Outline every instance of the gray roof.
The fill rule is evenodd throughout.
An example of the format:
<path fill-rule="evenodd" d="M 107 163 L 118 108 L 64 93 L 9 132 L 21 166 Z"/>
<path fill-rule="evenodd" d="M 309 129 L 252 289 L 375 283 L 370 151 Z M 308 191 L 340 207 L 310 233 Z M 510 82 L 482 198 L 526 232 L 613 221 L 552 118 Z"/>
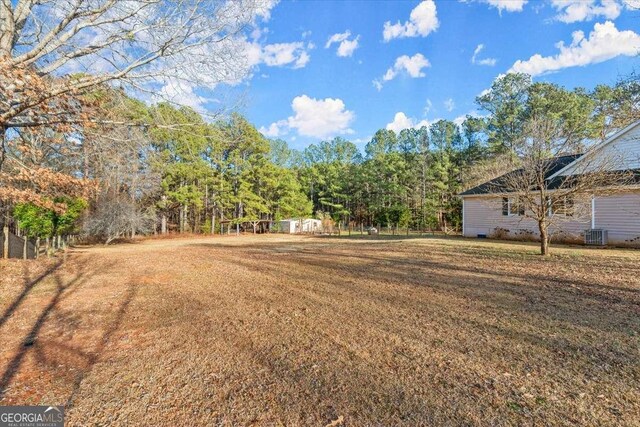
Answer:
<path fill-rule="evenodd" d="M 505 182 L 508 182 L 509 178 L 520 173 L 521 169 L 517 169 L 501 176 L 460 193 L 461 196 L 492 194 L 499 193 Z M 545 172 L 545 180 L 562 169 L 582 156 L 582 154 L 574 154 L 572 155 L 559 156 L 548 160 L 546 165 L 544 166 Z"/>

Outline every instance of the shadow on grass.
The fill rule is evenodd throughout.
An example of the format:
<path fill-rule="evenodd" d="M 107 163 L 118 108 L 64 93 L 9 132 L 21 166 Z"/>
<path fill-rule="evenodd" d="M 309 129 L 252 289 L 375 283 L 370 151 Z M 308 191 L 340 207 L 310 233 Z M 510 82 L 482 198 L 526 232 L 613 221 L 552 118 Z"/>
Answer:
<path fill-rule="evenodd" d="M 66 409 L 72 407 L 83 380 L 91 371 L 96 363 L 99 361 L 102 354 L 111 337 L 119 330 L 123 320 L 137 292 L 137 287 L 134 285 L 129 285 L 116 311 L 113 315 L 111 320 L 107 325 L 102 334 L 99 340 L 91 352 L 87 353 L 83 353 L 80 349 L 69 348 L 66 350 L 82 355 L 85 360 L 85 364 L 84 369 L 79 370 L 74 379 L 72 389 L 65 404 Z"/>
<path fill-rule="evenodd" d="M 23 291 L 4 313 L 2 318 L 5 324 L 35 285 L 45 280 L 52 280 L 55 286 L 47 304 L 42 308 L 31 327 L 21 340 L 13 355 L 4 368 L 0 377 L 0 401 L 4 398 L 15 377 L 20 370 L 27 355 L 33 353 L 39 366 L 49 366 L 53 371 L 68 362 L 76 368 L 69 396 L 66 402 L 67 407 L 71 405 L 82 381 L 100 358 L 110 338 L 119 328 L 123 318 L 136 292 L 136 288 L 132 285 L 128 288 L 118 309 L 104 328 L 101 336 L 94 348 L 89 351 L 51 340 L 43 340 L 40 335 L 44 328 L 53 328 L 60 333 L 64 330 L 78 331 L 82 324 L 81 314 L 61 314 L 60 303 L 74 294 L 94 275 L 114 267 L 113 263 L 105 263 L 98 269 L 89 269 L 87 259 L 74 262 L 76 272 L 70 277 L 63 277 L 63 262 L 58 263 L 34 280 L 27 283 Z M 59 354 L 64 354 L 64 360 L 59 359 Z M 61 325 L 54 325 L 57 321 Z"/>
<path fill-rule="evenodd" d="M 25 266 L 23 290 L 6 309 L 0 317 L 0 328 L 5 324 L 12 314 L 19 306 L 36 285 L 56 271 L 62 264 L 64 260 L 60 259 L 54 264 L 36 278 L 32 280 L 28 277 L 28 271 L 26 265 Z"/>
<path fill-rule="evenodd" d="M 328 246 L 312 252 L 292 252 L 286 257 L 270 257 L 269 252 L 245 251 L 262 257 L 259 262 L 237 253 L 231 255 L 234 263 L 250 270 L 269 275 L 284 283 L 304 283 L 321 301 L 323 297 L 362 300 L 365 307 L 367 300 L 393 305 L 419 313 L 439 302 L 423 293 L 423 298 L 415 298 L 415 291 L 445 295 L 453 301 L 471 301 L 475 307 L 497 316 L 512 319 L 511 328 L 486 325 L 461 316 L 454 320 L 473 329 L 490 331 L 512 340 L 522 340 L 554 352 L 564 349 L 595 363 L 599 360 L 614 364 L 635 364 L 635 356 L 630 353 L 620 353 L 602 341 L 594 342 L 583 340 L 578 331 L 586 327 L 611 341 L 617 337 L 627 337 L 640 327 L 640 288 L 636 286 L 622 287 L 607 283 L 606 277 L 602 283 L 555 274 L 548 269 L 528 266 L 528 260 L 512 260 L 514 266 L 522 265 L 528 273 L 517 273 L 517 267 L 507 272 L 493 266 L 486 260 L 468 263 L 456 261 L 463 255 L 455 252 L 438 253 L 448 257 L 450 261 L 433 258 L 412 258 L 409 250 L 406 258 L 381 256 L 375 248 L 362 248 L 346 253 Z M 629 268 L 629 277 L 639 277 L 640 268 Z M 288 286 L 286 291 L 296 293 L 298 287 Z M 584 268 L 594 268 L 591 262 L 585 262 Z M 354 281 L 368 284 L 353 286 Z M 559 334 L 556 329 L 570 332 Z M 532 330 L 528 330 L 531 325 L 539 325 Z M 446 312 L 447 308 L 443 306 L 440 311 Z"/>

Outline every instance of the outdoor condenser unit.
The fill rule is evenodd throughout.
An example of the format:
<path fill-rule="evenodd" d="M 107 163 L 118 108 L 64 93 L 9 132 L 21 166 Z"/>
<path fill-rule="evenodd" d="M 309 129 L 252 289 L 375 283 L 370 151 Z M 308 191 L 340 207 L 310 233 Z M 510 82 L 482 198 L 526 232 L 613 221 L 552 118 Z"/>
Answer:
<path fill-rule="evenodd" d="M 591 229 L 585 231 L 585 245 L 594 245 L 603 246 L 607 245 L 608 237 L 607 230 L 599 229 Z"/>

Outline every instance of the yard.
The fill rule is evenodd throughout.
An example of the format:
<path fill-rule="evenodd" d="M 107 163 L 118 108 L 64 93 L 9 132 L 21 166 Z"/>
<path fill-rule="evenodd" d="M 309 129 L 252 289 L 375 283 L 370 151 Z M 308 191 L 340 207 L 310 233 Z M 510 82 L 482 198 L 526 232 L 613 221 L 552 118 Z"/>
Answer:
<path fill-rule="evenodd" d="M 326 238 L 289 236 L 250 236 L 188 239 L 162 239 L 105 247 L 77 248 L 44 263 L 0 262 L 0 404 L 66 404 L 67 425 L 347 425 L 351 426 L 516 425 L 640 425 L 640 251 L 556 248 L 551 259 L 537 256 L 537 245 L 456 239 L 387 237 Z"/>

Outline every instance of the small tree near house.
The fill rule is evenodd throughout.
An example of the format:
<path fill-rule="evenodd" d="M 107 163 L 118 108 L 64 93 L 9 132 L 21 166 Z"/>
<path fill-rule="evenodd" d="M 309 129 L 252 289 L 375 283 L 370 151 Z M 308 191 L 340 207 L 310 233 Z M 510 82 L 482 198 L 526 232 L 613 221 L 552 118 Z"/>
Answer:
<path fill-rule="evenodd" d="M 521 138 L 518 142 L 517 161 L 519 168 L 503 176 L 494 185 L 493 192 L 503 196 L 503 212 L 531 220 L 536 223 L 539 235 L 541 255 L 548 255 L 551 237 L 555 234 L 563 232 L 566 225 L 571 221 L 587 220 L 591 213 L 590 202 L 593 197 L 614 193 L 623 185 L 634 178 L 631 174 L 620 170 L 622 159 L 614 156 L 606 156 L 601 152 L 596 155 L 595 149 L 588 150 L 575 165 L 569 175 L 549 178 L 562 167 L 558 167 L 558 157 L 582 151 L 581 148 L 558 122 L 548 117 L 533 117 L 526 122 Z M 574 158 L 570 158 L 563 164 L 567 164 Z"/>

